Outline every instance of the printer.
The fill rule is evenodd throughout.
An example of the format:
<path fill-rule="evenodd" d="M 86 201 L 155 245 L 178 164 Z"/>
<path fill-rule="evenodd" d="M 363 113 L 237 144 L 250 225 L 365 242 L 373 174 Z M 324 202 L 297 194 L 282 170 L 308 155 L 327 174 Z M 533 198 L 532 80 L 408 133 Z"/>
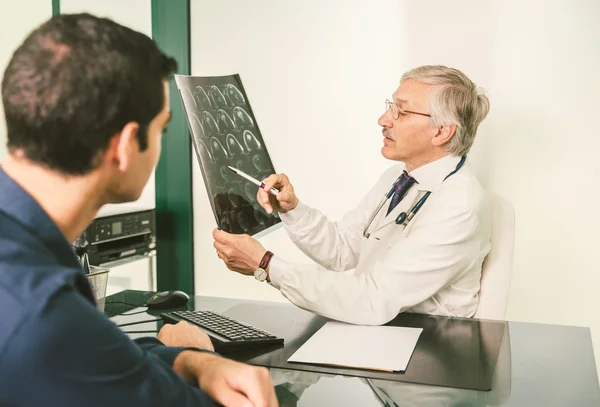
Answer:
<path fill-rule="evenodd" d="M 77 239 L 73 244 L 76 252 L 79 256 L 87 254 L 91 265 L 97 266 L 119 260 L 141 255 L 154 255 L 156 247 L 155 209 L 143 208 L 134 205 L 127 207 L 120 205 L 117 211 L 102 211 Z"/>

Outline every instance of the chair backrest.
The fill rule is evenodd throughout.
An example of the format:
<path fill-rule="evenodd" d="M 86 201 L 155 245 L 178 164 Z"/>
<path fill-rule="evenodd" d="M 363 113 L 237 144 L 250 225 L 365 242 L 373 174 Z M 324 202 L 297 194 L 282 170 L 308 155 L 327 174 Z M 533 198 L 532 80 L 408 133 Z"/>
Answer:
<path fill-rule="evenodd" d="M 490 205 L 491 219 L 491 250 L 483 262 L 479 305 L 475 314 L 476 318 L 501 320 L 505 319 L 511 281 L 515 241 L 515 214 L 512 205 L 505 199 L 493 193 L 488 193 Z"/>

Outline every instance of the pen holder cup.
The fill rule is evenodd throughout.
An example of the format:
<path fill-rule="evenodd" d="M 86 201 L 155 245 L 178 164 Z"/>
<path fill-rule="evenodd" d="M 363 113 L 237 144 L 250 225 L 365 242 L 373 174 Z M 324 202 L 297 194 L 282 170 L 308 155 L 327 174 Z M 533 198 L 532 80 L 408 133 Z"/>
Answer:
<path fill-rule="evenodd" d="M 90 266 L 90 272 L 87 276 L 88 280 L 96 302 L 97 307 L 100 312 L 104 312 L 105 302 L 107 287 L 109 272 L 110 270 L 106 268 L 94 266 Z"/>

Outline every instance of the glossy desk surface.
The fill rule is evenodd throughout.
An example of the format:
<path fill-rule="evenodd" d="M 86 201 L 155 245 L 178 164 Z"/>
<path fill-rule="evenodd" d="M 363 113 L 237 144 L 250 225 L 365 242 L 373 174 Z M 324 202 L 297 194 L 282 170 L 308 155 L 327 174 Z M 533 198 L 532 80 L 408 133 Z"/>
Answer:
<path fill-rule="evenodd" d="M 508 322 L 504 331 L 501 351 L 494 369 L 491 391 L 468 390 L 454 387 L 426 385 L 355 376 L 361 372 L 319 368 L 320 372 L 301 370 L 296 365 L 291 369 L 271 368 L 271 374 L 281 406 L 462 406 L 498 406 L 549 407 L 554 406 L 585 407 L 600 406 L 600 392 L 589 328 L 514 322 Z M 188 303 L 188 309 L 209 309 L 258 326 L 278 335 L 278 327 L 269 325 L 275 320 L 269 313 L 276 315 L 293 315 L 288 325 L 301 330 L 312 324 L 322 325 L 324 319 L 286 304 L 197 296 Z M 110 316 L 121 313 L 132 313 L 139 310 L 116 301 L 142 305 L 153 293 L 127 290 L 107 298 L 106 313 Z M 233 358 L 255 364 L 269 366 L 269 358 L 288 358 L 284 348 L 265 353 L 229 355 Z M 132 337 L 155 335 L 162 322 L 142 323 L 121 328 Z M 149 311 L 127 316 L 116 316 L 112 318 L 118 323 L 150 320 L 158 317 L 161 311 Z M 432 359 L 422 367 L 444 377 L 453 373 Z M 454 326 L 460 318 L 445 318 L 439 330 L 444 331 L 447 325 Z M 455 338 L 458 348 L 465 337 L 463 333 Z M 453 366 L 456 376 L 462 376 L 461 369 Z M 466 364 L 462 369 L 474 368 Z M 309 332 L 319 328 L 311 326 Z"/>

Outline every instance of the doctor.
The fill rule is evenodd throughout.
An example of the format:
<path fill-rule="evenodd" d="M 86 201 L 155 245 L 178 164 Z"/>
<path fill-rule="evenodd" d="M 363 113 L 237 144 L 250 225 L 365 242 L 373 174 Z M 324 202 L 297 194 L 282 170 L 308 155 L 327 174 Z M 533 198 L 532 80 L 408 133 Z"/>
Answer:
<path fill-rule="evenodd" d="M 490 215 L 486 195 L 466 160 L 478 127 L 489 111 L 489 100 L 462 71 L 442 66 L 422 66 L 405 73 L 378 123 L 382 128 L 383 141 L 382 154 L 386 159 L 402 162 L 384 173 L 355 209 L 336 222 L 328 220 L 322 213 L 299 200 L 287 176 L 283 174 L 270 175 L 264 182 L 265 188 L 258 191 L 257 199 L 267 212 L 278 211 L 290 239 L 317 264 L 293 264 L 268 251 L 256 240 L 246 235 L 232 235 L 219 230 L 213 232 L 217 253 L 229 269 L 267 281 L 293 303 L 300 307 L 330 318 L 351 323 L 377 325 L 386 323 L 403 311 L 450 316 L 472 317 L 477 309 L 482 263 L 490 248 Z M 273 187 L 280 189 L 277 198 L 266 193 Z"/>

